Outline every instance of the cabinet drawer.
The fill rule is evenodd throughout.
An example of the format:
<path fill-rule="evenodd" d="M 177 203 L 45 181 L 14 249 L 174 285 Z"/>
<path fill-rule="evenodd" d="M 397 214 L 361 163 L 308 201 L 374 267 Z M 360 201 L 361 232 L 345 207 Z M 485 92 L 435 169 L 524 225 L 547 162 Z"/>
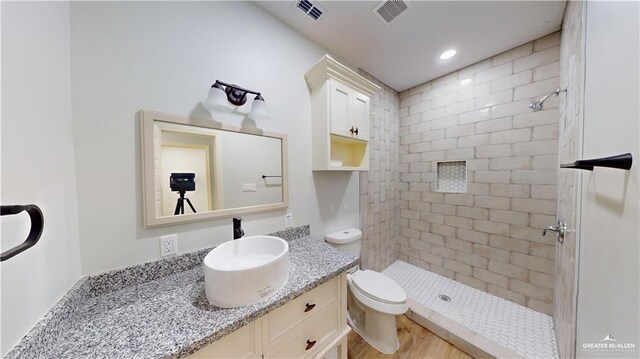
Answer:
<path fill-rule="evenodd" d="M 264 358 L 304 358 L 313 356 L 326 346 L 337 335 L 340 330 L 338 319 L 338 305 L 323 311 L 320 315 L 316 316 L 317 320 L 308 320 L 315 322 L 313 326 L 307 328 L 300 335 L 296 332 L 291 333 L 292 339 L 287 340 L 276 348 L 264 354 Z"/>
<path fill-rule="evenodd" d="M 186 358 L 192 359 L 203 358 L 222 358 L 226 359 L 237 358 L 251 358 L 260 357 L 261 347 L 261 339 L 259 335 L 260 331 L 260 319 L 237 330 L 213 343 L 206 346 Z"/>
<path fill-rule="evenodd" d="M 270 344 L 277 340 L 289 331 L 318 312 L 329 305 L 336 306 L 339 281 L 337 279 L 333 279 L 328 282 L 304 294 L 283 306 L 268 314 L 263 322 L 264 328 L 265 342 Z"/>

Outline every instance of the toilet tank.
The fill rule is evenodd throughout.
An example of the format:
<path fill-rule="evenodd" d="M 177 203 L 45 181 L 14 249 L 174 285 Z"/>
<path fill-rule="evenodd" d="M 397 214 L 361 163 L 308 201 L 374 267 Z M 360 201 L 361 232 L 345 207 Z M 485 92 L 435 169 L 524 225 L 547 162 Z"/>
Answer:
<path fill-rule="evenodd" d="M 325 239 L 327 243 L 338 249 L 350 253 L 360 259 L 361 243 L 362 233 L 359 229 L 355 228 L 349 228 L 342 230 L 326 235 Z"/>

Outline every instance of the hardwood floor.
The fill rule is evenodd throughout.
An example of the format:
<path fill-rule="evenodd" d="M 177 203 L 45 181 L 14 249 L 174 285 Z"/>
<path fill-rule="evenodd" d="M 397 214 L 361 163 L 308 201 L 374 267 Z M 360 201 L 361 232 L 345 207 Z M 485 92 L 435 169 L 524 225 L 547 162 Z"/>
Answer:
<path fill-rule="evenodd" d="M 371 346 L 354 331 L 350 332 L 348 338 L 348 358 L 351 359 L 463 359 L 472 359 L 472 357 L 460 350 L 441 338 L 407 318 L 405 315 L 397 317 L 398 334 L 400 342 L 400 348 L 396 353 L 389 355 L 381 353 Z"/>

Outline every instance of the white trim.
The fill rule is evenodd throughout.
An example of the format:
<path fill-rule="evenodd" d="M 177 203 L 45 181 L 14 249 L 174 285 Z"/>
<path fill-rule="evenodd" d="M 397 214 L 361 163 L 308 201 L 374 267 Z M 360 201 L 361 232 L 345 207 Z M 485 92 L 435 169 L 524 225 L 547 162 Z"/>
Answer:
<path fill-rule="evenodd" d="M 331 78 L 335 79 L 352 87 L 370 97 L 382 89 L 372 82 L 366 79 L 337 61 L 327 54 L 320 59 L 305 75 L 305 78 L 309 87 L 313 89 L 327 80 Z"/>

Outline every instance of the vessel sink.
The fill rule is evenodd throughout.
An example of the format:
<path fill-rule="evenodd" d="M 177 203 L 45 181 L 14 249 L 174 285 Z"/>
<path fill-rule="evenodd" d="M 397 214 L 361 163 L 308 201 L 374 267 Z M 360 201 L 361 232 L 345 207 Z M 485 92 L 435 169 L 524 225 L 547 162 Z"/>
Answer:
<path fill-rule="evenodd" d="M 206 296 L 210 304 L 224 308 L 238 307 L 253 304 L 266 298 L 280 289 L 287 282 L 289 267 L 289 243 L 280 238 L 271 236 L 250 236 L 236 240 L 230 241 L 216 247 L 205 256 L 203 263 Z"/>

